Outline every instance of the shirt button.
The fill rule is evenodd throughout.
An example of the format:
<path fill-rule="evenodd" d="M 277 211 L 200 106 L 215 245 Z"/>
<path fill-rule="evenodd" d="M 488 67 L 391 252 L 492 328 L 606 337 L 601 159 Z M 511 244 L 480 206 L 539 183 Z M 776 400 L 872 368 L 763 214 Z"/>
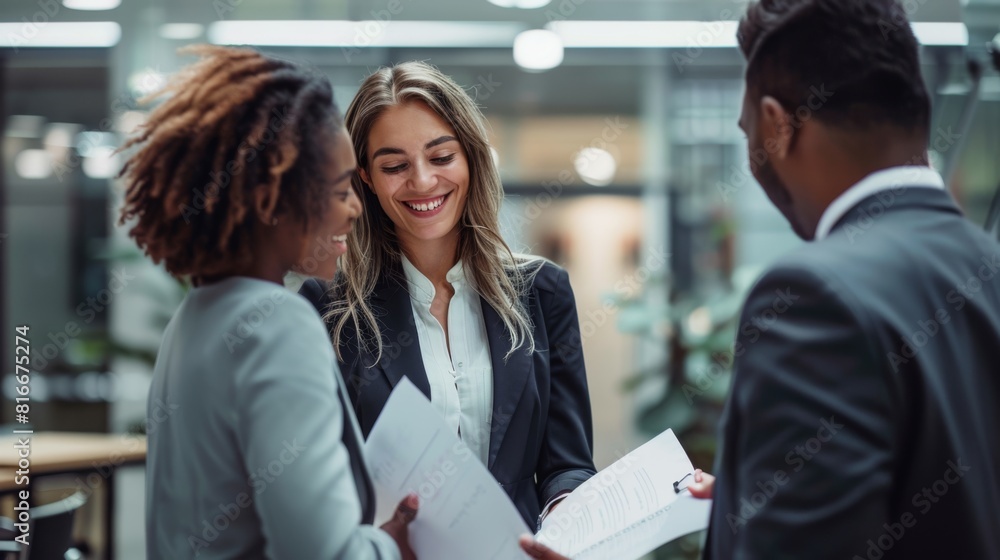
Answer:
<path fill-rule="evenodd" d="M 464 362 L 458 362 L 457 366 L 461 368 L 461 366 L 462 368 L 464 364 L 462 363 Z"/>

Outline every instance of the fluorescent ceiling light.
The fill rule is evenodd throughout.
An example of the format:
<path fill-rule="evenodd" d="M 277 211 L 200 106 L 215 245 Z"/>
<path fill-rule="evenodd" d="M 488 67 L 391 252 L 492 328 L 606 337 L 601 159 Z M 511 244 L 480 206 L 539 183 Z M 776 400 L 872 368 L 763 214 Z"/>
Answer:
<path fill-rule="evenodd" d="M 44 150 L 40 149 L 26 149 L 17 154 L 15 158 L 15 170 L 20 177 L 27 179 L 44 179 L 50 176 L 53 170 L 52 162 L 50 154 Z"/>
<path fill-rule="evenodd" d="M 553 21 L 545 26 L 561 37 L 566 48 L 729 48 L 738 46 L 736 35 L 738 21 Z"/>
<path fill-rule="evenodd" d="M 455 48 L 470 47 L 503 48 L 510 47 L 518 33 L 527 29 L 519 22 L 399 21 L 364 21 L 238 20 L 213 22 L 208 29 L 208 40 L 214 44 L 237 45 L 326 47 L 422 47 Z M 558 34 L 565 48 L 737 48 L 737 21 L 577 21 L 551 21 L 545 28 Z M 961 22 L 914 22 L 912 28 L 922 45 L 935 46 L 967 45 L 969 40 L 968 28 Z"/>
<path fill-rule="evenodd" d="M 549 4 L 552 0 L 489 0 L 489 2 L 495 5 L 506 8 L 511 8 L 534 9 L 543 7 Z"/>
<path fill-rule="evenodd" d="M 527 70 L 541 71 L 555 68 L 562 63 L 564 56 L 564 49 L 559 36 L 551 31 L 547 30 L 529 30 L 521 33 L 515 38 L 513 49 L 513 57 L 518 66 Z"/>
<path fill-rule="evenodd" d="M 7 46 L 18 48 L 49 47 L 77 48 L 94 47 L 100 48 L 115 46 L 121 38 L 121 28 L 117 22 L 49 22 L 43 25 L 34 26 L 35 34 L 29 38 L 21 34 L 26 26 L 22 23 L 0 23 L 0 37 L 7 37 Z"/>
<path fill-rule="evenodd" d="M 524 24 L 513 22 L 398 21 L 384 22 L 372 20 L 364 21 L 331 20 L 323 21 L 278 20 L 274 21 L 243 21 L 216 21 L 209 26 L 208 39 L 213 44 L 234 45 L 328 47 L 435 47 L 442 48 L 465 47 L 511 47 L 517 34 L 524 29 Z"/>
<path fill-rule="evenodd" d="M 197 23 L 168 23 L 161 26 L 159 32 L 161 37 L 170 40 L 192 40 L 201 36 L 204 31 L 204 26 Z"/>
<path fill-rule="evenodd" d="M 560 35 L 566 48 L 734 48 L 738 46 L 736 36 L 738 21 L 552 21 L 545 27 Z M 928 46 L 967 46 L 970 39 L 966 24 L 959 22 L 914 22 L 912 26 L 914 33 L 921 44 Z"/>
<path fill-rule="evenodd" d="M 116 8 L 120 5 L 121 0 L 63 0 L 63 5 L 68 8 L 77 10 L 94 11 L 110 10 Z"/>
<path fill-rule="evenodd" d="M 78 152 L 85 157 L 98 157 L 105 153 L 109 148 L 112 152 L 118 143 L 118 137 L 115 133 L 99 131 L 85 131 L 76 136 L 75 143 Z"/>
<path fill-rule="evenodd" d="M 82 167 L 86 176 L 97 179 L 108 179 L 114 177 L 118 172 L 121 166 L 120 155 L 114 153 L 114 149 L 109 147 L 99 147 L 94 150 L 92 154 L 84 158 Z"/>
<path fill-rule="evenodd" d="M 968 29 L 964 23 L 958 22 L 915 22 L 911 24 L 916 37 L 921 44 L 927 46 L 967 46 L 969 43 L 969 34 Z"/>
<path fill-rule="evenodd" d="M 75 146 L 75 138 L 83 129 L 83 125 L 72 123 L 57 123 L 48 123 L 43 140 L 43 144 L 47 147 L 54 148 L 69 148 Z"/>
<path fill-rule="evenodd" d="M 617 169 L 617 162 L 611 153 L 603 149 L 591 147 L 581 149 L 574 159 L 574 166 L 581 179 L 588 184 L 596 186 L 606 186 L 611 184 Z"/>
<path fill-rule="evenodd" d="M 128 76 L 127 81 L 129 89 L 139 97 L 145 96 L 161 90 L 166 84 L 167 79 L 165 75 L 157 69 L 148 68 L 143 70 L 135 72 Z"/>

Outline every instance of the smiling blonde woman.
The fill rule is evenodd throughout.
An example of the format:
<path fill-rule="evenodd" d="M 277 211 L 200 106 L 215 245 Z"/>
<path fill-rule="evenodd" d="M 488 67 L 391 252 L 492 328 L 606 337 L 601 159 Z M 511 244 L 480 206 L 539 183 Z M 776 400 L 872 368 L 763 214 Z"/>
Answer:
<path fill-rule="evenodd" d="M 325 317 L 363 432 L 367 436 L 396 383 L 405 376 L 420 388 L 510 496 L 526 522 L 533 526 L 560 498 L 593 475 L 591 411 L 574 296 L 565 270 L 541 258 L 512 253 L 500 234 L 498 218 L 504 192 L 488 141 L 483 114 L 464 90 L 434 67 L 421 62 L 409 62 L 376 71 L 365 80 L 345 116 L 359 165 L 352 182 L 363 200 L 363 211 L 348 240 L 341 273 L 331 285 L 309 280 L 301 290 Z"/>

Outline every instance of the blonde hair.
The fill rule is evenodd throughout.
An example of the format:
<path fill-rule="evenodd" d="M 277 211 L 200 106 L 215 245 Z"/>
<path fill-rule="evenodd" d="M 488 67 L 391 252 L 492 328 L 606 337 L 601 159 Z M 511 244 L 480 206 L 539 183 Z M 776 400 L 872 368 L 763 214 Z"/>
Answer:
<path fill-rule="evenodd" d="M 416 61 L 379 69 L 367 78 L 346 111 L 345 124 L 351 137 L 359 168 L 369 171 L 368 138 L 374 125 L 387 108 L 414 101 L 423 102 L 450 125 L 467 156 L 470 178 L 469 193 L 460 220 L 459 256 L 478 293 L 500 316 L 510 336 L 510 348 L 505 358 L 526 344 L 529 352 L 534 350 L 533 326 L 521 298 L 540 266 L 541 258 L 513 253 L 500 234 L 499 213 L 504 195 L 498 171 L 490 149 L 483 115 L 471 97 L 449 77 L 427 63 Z M 355 172 L 352 184 L 362 199 L 364 208 L 349 237 L 347 253 L 342 257 L 341 273 L 331 289 L 333 304 L 323 318 L 333 324 L 332 338 L 339 357 L 339 344 L 345 325 L 353 324 L 360 348 L 377 348 L 376 361 L 381 359 L 383 344 L 381 333 L 369 301 L 380 276 L 401 270 L 401 251 L 394 224 L 382 208 L 376 196 Z"/>

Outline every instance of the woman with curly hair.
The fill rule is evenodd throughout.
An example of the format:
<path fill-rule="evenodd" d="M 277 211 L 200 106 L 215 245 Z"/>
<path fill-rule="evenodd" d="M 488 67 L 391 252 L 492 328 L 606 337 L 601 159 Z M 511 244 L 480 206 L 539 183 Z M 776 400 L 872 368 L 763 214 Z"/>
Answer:
<path fill-rule="evenodd" d="M 156 96 L 171 94 L 123 149 L 136 148 L 121 172 L 127 188 L 121 222 L 131 224 L 130 235 L 154 262 L 163 263 L 169 273 L 194 284 L 165 330 L 151 387 L 146 493 L 147 558 L 389 559 L 410 556 L 406 526 L 416 513 L 416 496 L 409 496 L 383 530 L 372 528 L 374 493 L 361 452 L 357 422 L 337 379 L 329 374 L 336 364 L 319 316 L 306 300 L 284 288 L 283 279 L 289 269 L 322 279 L 333 278 L 349 232 L 361 209 L 350 181 L 356 162 L 327 80 L 293 64 L 246 49 L 200 46 L 188 50 L 202 57 Z"/>
<path fill-rule="evenodd" d="M 468 94 L 451 79 L 427 63 L 409 62 L 376 71 L 365 80 L 344 117 L 358 160 L 358 172 L 352 179 L 363 200 L 363 211 L 349 238 L 342 273 L 331 286 L 310 280 L 301 291 L 325 315 L 363 432 L 368 434 L 397 382 L 405 375 L 420 388 L 472 452 L 492 473 L 530 527 L 536 525 L 559 499 L 593 475 L 591 411 L 575 302 L 566 271 L 541 258 L 512 253 L 500 234 L 499 219 L 503 190 L 487 137 L 484 117 Z"/>

